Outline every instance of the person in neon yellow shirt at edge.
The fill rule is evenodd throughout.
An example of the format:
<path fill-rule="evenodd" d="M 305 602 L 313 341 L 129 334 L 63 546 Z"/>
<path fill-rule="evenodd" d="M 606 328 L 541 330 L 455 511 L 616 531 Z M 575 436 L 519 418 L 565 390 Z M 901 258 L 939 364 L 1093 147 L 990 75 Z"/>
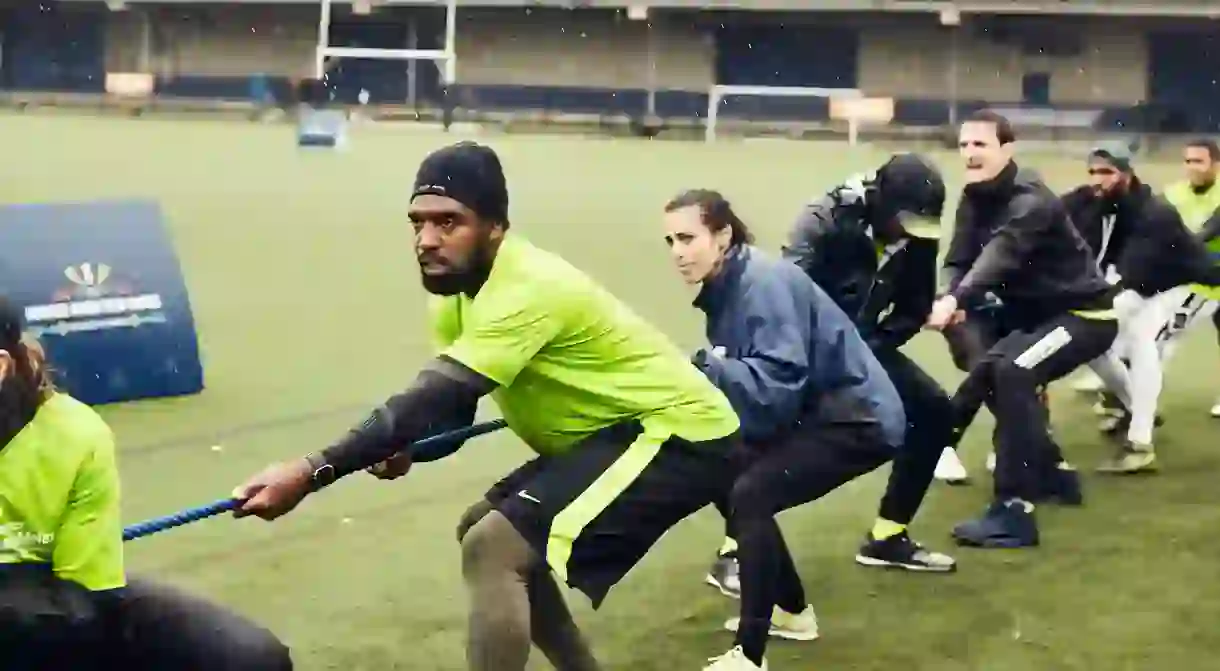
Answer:
<path fill-rule="evenodd" d="M 124 565 L 119 487 L 115 443 L 111 430 L 95 411 L 51 385 L 42 347 L 37 342 L 23 338 L 20 309 L 0 296 L 0 669 L 7 671 L 82 671 L 114 667 L 182 671 L 292 671 L 288 650 L 271 633 L 219 607 L 164 586 L 141 580 L 128 580 Z"/>
<path fill-rule="evenodd" d="M 491 394 L 513 433 L 538 454 L 498 483 L 464 515 L 458 526 L 463 574 L 471 600 L 466 662 L 473 671 L 525 671 L 533 642 L 558 670 L 589 671 L 599 667 L 568 610 L 556 580 L 583 592 L 596 607 L 663 534 L 686 517 L 728 495 L 741 457 L 738 419 L 726 397 L 662 334 L 579 269 L 509 230 L 507 183 L 497 154 L 487 146 L 466 142 L 437 150 L 422 162 L 412 189 L 409 213 L 424 289 L 432 294 L 432 323 L 439 351 L 407 390 L 373 411 L 364 423 L 321 452 L 271 466 L 233 492 L 246 503 L 236 513 L 274 519 L 292 510 L 310 493 L 362 468 L 385 480 L 405 475 L 414 461 L 430 461 L 452 454 L 459 445 L 395 456 L 398 451 L 427 435 L 472 423 L 479 398 Z"/>
<path fill-rule="evenodd" d="M 1217 175 L 1220 170 L 1220 147 L 1212 139 L 1198 139 L 1187 142 L 1182 153 L 1187 179 L 1170 185 L 1165 191 L 1165 197 L 1178 211 L 1186 225 L 1203 239 L 1214 260 L 1220 263 L 1220 188 L 1217 184 Z M 1193 285 L 1191 294 L 1178 310 L 1180 316 L 1171 329 L 1166 329 L 1161 344 L 1163 364 L 1170 359 L 1180 340 L 1179 336 L 1190 326 L 1210 318 L 1220 337 L 1220 313 L 1216 310 L 1220 297 L 1220 287 Z M 1211 408 L 1212 417 L 1220 417 L 1220 399 Z"/>

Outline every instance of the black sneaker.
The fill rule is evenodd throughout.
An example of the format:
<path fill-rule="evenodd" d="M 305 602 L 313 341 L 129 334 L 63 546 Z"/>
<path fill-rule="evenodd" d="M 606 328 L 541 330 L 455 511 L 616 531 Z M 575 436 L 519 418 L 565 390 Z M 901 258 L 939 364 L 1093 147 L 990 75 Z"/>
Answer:
<path fill-rule="evenodd" d="M 740 589 L 739 566 L 736 553 L 730 553 L 717 557 L 705 578 L 706 583 L 716 588 L 725 596 L 735 599 L 740 599 Z"/>
<path fill-rule="evenodd" d="M 1003 502 L 994 502 L 985 512 L 982 517 L 960 524 L 954 528 L 953 535 L 959 545 L 983 548 L 1012 548 L 1035 547 L 1039 545 L 1040 539 L 1032 505 L 1016 499 Z"/>
<path fill-rule="evenodd" d="M 855 558 L 857 563 L 864 566 L 902 569 L 914 572 L 932 572 L 947 573 L 956 571 L 956 563 L 953 558 L 943 554 L 927 550 L 910 538 L 907 532 L 903 532 L 885 539 L 876 539 L 870 532 Z"/>

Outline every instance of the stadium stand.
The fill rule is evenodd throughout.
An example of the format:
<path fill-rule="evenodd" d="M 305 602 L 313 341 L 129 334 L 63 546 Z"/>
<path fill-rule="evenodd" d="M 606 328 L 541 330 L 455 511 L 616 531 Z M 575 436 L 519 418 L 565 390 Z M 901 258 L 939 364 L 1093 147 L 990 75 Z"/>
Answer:
<path fill-rule="evenodd" d="M 1154 2 L 1109 2 L 1107 15 L 1090 14 L 1093 3 L 1064 2 L 1019 16 L 940 14 L 929 9 L 946 3 L 882 3 L 893 11 L 862 11 L 878 3 L 838 2 L 832 11 L 695 11 L 696 3 L 672 2 L 630 12 L 623 3 L 501 2 L 461 8 L 456 41 L 458 60 L 455 100 L 466 117 L 593 118 L 597 120 L 655 118 L 672 125 L 699 125 L 707 114 L 709 91 L 716 85 L 858 89 L 869 96 L 893 98 L 895 127 L 939 128 L 982 106 L 1004 106 L 1033 128 L 1056 134 L 1078 129 L 1135 132 L 1208 132 L 1220 125 L 1220 89 L 1205 70 L 1184 65 L 1212 60 L 1220 33 L 1196 24 L 1210 9 L 1184 0 Z M 152 4 L 113 2 L 24 3 L 0 10 L 0 89 L 11 104 L 97 104 L 110 73 L 141 73 L 154 77 L 149 107 L 190 108 L 212 105 L 251 109 L 293 105 L 295 82 L 311 76 L 318 29 L 318 5 L 241 3 Z M 343 58 L 327 60 L 327 81 L 337 102 L 355 105 L 363 93 L 376 109 L 406 116 L 430 113 L 441 102 L 441 73 L 434 62 Z M 375 49 L 440 49 L 444 40 L 444 8 L 406 3 L 339 5 L 329 29 L 330 44 Z M 830 99 L 727 95 L 719 108 L 721 118 L 822 127 L 830 121 Z M 830 6 L 770 0 L 751 4 L 759 9 Z"/>

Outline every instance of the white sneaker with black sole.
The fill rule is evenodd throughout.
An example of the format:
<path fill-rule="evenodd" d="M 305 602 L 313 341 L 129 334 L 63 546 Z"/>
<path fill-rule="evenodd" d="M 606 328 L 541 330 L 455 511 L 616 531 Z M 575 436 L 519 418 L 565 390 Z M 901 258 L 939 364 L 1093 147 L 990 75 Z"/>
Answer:
<path fill-rule="evenodd" d="M 818 639 L 820 635 L 816 614 L 812 606 L 806 606 L 805 610 L 798 614 L 789 613 L 778 607 L 773 609 L 769 632 L 769 636 L 795 641 L 812 641 Z M 740 617 L 734 617 L 725 622 L 724 629 L 736 633 L 740 625 Z"/>

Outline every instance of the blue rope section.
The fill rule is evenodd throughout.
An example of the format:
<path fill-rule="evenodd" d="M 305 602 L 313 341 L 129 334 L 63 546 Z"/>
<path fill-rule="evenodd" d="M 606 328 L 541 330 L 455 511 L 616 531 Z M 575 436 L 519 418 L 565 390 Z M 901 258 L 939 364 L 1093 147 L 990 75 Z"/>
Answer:
<path fill-rule="evenodd" d="M 209 504 L 180 511 L 171 515 L 155 518 L 126 527 L 123 532 L 123 541 L 129 541 L 216 516 L 233 510 L 241 504 L 240 500 L 228 498 L 216 501 Z M 435 435 L 417 442 L 411 447 L 425 447 L 437 443 L 460 441 L 499 430 L 508 426 L 504 420 L 500 419 L 494 421 L 477 424 L 464 428 Z"/>

